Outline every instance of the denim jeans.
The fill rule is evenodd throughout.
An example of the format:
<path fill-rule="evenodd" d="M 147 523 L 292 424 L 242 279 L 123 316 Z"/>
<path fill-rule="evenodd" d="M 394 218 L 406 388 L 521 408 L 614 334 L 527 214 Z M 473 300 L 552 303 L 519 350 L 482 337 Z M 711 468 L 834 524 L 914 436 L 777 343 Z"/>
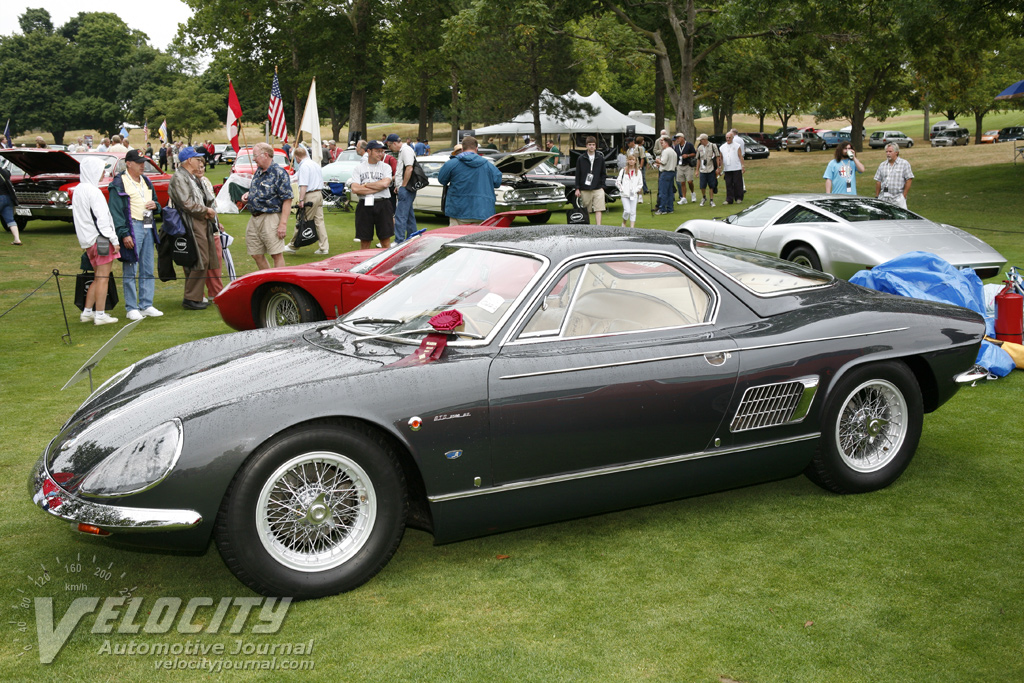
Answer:
<path fill-rule="evenodd" d="M 0 194 L 0 218 L 4 226 L 16 225 L 16 221 L 14 215 L 14 206 L 10 197 L 5 194 Z"/>
<path fill-rule="evenodd" d="M 149 229 L 145 228 L 143 222 L 132 219 L 135 238 L 135 245 L 139 260 L 138 263 L 123 262 L 123 284 L 125 305 L 126 311 L 137 310 L 143 310 L 152 306 L 155 292 L 154 267 L 154 228 Z M 138 284 L 135 283 L 138 275 Z"/>
<path fill-rule="evenodd" d="M 669 213 L 674 210 L 673 203 L 674 195 L 675 171 L 664 171 L 659 173 L 658 199 L 657 206 L 658 210 L 664 213 Z"/>
<path fill-rule="evenodd" d="M 398 188 L 397 201 L 394 220 L 395 244 L 404 242 L 412 233 L 416 231 L 417 227 L 413 209 L 413 202 L 417 194 L 409 190 L 405 186 Z"/>

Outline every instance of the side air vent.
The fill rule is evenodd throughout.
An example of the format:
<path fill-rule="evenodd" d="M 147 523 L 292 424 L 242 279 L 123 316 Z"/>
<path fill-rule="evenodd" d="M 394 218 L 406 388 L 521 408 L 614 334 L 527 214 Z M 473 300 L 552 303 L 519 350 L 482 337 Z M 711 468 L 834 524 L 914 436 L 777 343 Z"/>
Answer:
<path fill-rule="evenodd" d="M 730 432 L 739 432 L 801 422 L 805 418 L 816 391 L 819 379 L 815 376 L 802 378 L 789 382 L 764 385 L 748 388 L 745 392 L 736 413 L 730 425 Z"/>

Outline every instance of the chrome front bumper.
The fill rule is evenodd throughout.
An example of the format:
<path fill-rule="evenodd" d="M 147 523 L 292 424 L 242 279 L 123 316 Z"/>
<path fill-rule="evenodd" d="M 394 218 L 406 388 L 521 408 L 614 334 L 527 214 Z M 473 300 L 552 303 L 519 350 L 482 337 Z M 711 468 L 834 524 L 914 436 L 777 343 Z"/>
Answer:
<path fill-rule="evenodd" d="M 86 524 L 108 531 L 136 532 L 181 530 L 195 527 L 203 521 L 199 513 L 192 510 L 152 509 L 127 507 L 99 504 L 86 500 L 63 489 L 50 476 L 45 467 L 44 458 L 39 458 L 29 479 L 29 493 L 34 503 L 48 513 L 75 525 Z"/>

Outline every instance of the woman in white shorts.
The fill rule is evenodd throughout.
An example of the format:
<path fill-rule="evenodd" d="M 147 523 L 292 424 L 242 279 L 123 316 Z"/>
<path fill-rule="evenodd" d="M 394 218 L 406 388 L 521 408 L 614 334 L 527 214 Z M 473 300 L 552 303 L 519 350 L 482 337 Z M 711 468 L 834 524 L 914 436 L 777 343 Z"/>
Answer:
<path fill-rule="evenodd" d="M 643 184 L 643 179 L 638 167 L 638 160 L 634 154 L 627 157 L 626 167 L 621 170 L 616 181 L 616 185 L 620 192 L 620 197 L 623 207 L 622 227 L 626 227 L 626 221 L 629 220 L 629 227 L 635 227 L 638 202 L 642 202 Z"/>

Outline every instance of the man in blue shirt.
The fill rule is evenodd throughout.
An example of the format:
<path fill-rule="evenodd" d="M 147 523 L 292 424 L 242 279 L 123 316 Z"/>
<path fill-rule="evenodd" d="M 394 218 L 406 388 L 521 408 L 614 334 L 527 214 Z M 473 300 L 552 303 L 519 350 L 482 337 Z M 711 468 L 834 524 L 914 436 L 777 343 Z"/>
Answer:
<path fill-rule="evenodd" d="M 471 136 L 465 136 L 462 142 L 463 152 L 445 162 L 438 174 L 440 184 L 448 188 L 444 205 L 445 214 L 450 217 L 450 225 L 456 225 L 477 223 L 495 214 L 495 189 L 501 186 L 502 174 L 494 164 L 477 154 L 478 146 L 477 140 Z"/>
<path fill-rule="evenodd" d="M 246 227 L 246 245 L 248 254 L 253 257 L 259 269 L 271 268 L 264 254 L 270 254 L 275 267 L 283 267 L 285 263 L 283 255 L 288 218 L 292 202 L 291 178 L 285 169 L 273 162 L 273 148 L 265 142 L 255 144 L 253 155 L 258 168 L 253 177 L 250 189 L 241 199 L 248 202 L 247 208 L 252 215 Z"/>

